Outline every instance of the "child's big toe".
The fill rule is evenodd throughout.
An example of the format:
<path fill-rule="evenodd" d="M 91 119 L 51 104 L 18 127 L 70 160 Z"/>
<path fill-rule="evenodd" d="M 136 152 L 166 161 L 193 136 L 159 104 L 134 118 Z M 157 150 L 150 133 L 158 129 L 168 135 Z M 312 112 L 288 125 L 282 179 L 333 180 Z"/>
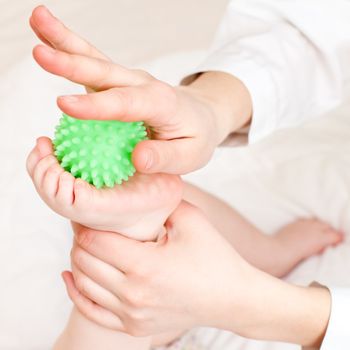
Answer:
<path fill-rule="evenodd" d="M 40 157 L 43 158 L 51 154 L 53 154 L 53 147 L 52 143 L 50 139 L 46 137 L 39 137 L 37 140 L 37 147 L 40 154 Z"/>
<path fill-rule="evenodd" d="M 329 228 L 325 230 L 325 239 L 327 244 L 328 242 L 328 245 L 333 246 L 337 245 L 343 241 L 344 237 L 343 233 L 340 232 L 333 229 L 333 228 Z"/>

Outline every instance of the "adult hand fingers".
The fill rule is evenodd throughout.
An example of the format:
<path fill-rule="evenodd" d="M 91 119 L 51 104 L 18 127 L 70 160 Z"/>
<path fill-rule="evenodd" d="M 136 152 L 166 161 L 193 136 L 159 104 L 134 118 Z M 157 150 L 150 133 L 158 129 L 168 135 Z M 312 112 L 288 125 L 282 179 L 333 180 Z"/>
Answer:
<path fill-rule="evenodd" d="M 33 51 L 33 55 L 38 64 L 44 69 L 51 73 L 65 78 L 79 84 L 91 87 L 95 90 L 102 90 L 117 86 L 130 86 L 145 83 L 145 75 L 139 74 L 139 72 L 127 69 L 119 65 L 100 59 L 75 54 L 71 54 L 42 45 L 37 45 Z"/>
<path fill-rule="evenodd" d="M 152 126 L 153 129 L 162 128 L 166 125 L 167 130 L 175 129 L 175 121 L 172 120 L 173 112 L 169 106 L 172 106 L 172 92 L 170 92 L 166 84 L 159 82 L 137 86 L 133 86 L 113 88 L 103 91 L 83 95 L 63 96 L 58 98 L 58 104 L 61 109 L 68 114 L 80 119 L 111 120 L 116 120 L 132 122 L 133 121 L 143 121 Z M 115 81 L 121 81 L 123 76 L 115 77 Z M 157 88 L 158 83 L 162 88 Z M 106 84 L 110 84 L 107 80 Z M 104 75 L 101 72 L 100 76 Z M 126 74 L 133 74 L 129 72 Z M 114 73 L 117 76 L 117 72 Z"/>
<path fill-rule="evenodd" d="M 62 22 L 52 15 L 46 7 L 41 5 L 35 8 L 30 19 L 30 25 L 40 40 L 41 40 L 46 44 L 52 47 L 69 53 L 78 54 L 105 60 L 109 60 L 106 56 L 99 51 L 93 46 L 66 27 Z"/>
<path fill-rule="evenodd" d="M 38 38 L 45 44 L 51 47 L 53 47 L 53 46 L 41 33 L 38 29 L 34 22 L 32 17 L 30 17 L 29 22 L 30 26 Z"/>
<path fill-rule="evenodd" d="M 76 244 L 85 251 L 108 264 L 112 265 L 122 272 L 127 272 L 134 269 L 134 268 L 145 260 L 150 259 L 153 253 L 147 250 L 147 243 L 144 243 L 130 239 L 116 233 L 95 231 L 73 222 L 73 229 L 75 233 Z"/>
<path fill-rule="evenodd" d="M 118 291 L 125 282 L 125 274 L 108 264 L 98 259 L 81 248 L 75 244 L 71 254 L 72 264 L 88 277 L 102 287 L 107 290 L 111 291 L 114 295 L 118 296 Z"/>
<path fill-rule="evenodd" d="M 72 272 L 74 279 L 74 283 L 77 290 L 87 298 L 95 303 L 100 306 L 114 313 L 114 314 L 118 314 L 120 307 L 120 301 L 113 293 L 99 285 L 84 273 L 73 263 L 72 266 Z"/>
<path fill-rule="evenodd" d="M 142 173 L 157 173 L 162 172 L 170 174 L 185 174 L 194 170 L 193 159 L 200 159 L 202 156 L 202 162 L 197 162 L 196 168 L 200 168 L 204 164 L 208 157 L 203 157 L 203 154 L 198 154 L 197 150 L 202 151 L 202 148 L 196 147 L 196 140 L 191 137 L 185 137 L 180 139 L 166 140 L 148 140 L 140 142 L 135 148 L 133 152 L 132 159 L 134 165 L 137 170 Z"/>
<path fill-rule="evenodd" d="M 70 298 L 77 308 L 87 319 L 104 327 L 115 330 L 123 332 L 124 331 L 124 327 L 120 319 L 116 315 L 100 306 L 96 304 L 87 298 L 79 292 L 75 285 L 73 276 L 70 272 L 66 271 L 62 275 L 64 281 L 67 289 L 68 294 Z"/>

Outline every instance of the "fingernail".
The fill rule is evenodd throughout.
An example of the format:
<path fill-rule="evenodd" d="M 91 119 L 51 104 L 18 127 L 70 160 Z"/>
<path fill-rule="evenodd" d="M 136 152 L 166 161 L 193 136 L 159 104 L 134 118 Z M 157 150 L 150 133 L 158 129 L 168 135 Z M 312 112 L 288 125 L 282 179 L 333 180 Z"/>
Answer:
<path fill-rule="evenodd" d="M 152 150 L 150 149 L 148 149 L 144 151 L 146 160 L 145 165 L 145 169 L 148 170 L 153 166 L 154 158 L 154 154 Z"/>
<path fill-rule="evenodd" d="M 64 100 L 66 102 L 71 103 L 75 103 L 79 101 L 79 98 L 75 96 L 70 95 L 68 96 L 60 96 L 59 99 Z"/>

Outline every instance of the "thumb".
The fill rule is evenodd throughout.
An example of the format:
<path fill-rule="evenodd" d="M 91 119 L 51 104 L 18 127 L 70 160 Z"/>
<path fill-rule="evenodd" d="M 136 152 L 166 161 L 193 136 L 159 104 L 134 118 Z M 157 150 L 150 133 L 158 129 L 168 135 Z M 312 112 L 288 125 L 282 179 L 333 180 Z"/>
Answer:
<path fill-rule="evenodd" d="M 192 142 L 193 138 L 183 138 L 185 139 L 167 140 L 146 140 L 139 143 L 133 151 L 132 160 L 135 167 L 139 172 L 148 174 L 153 173 L 164 173 L 182 175 L 194 170 L 194 164 L 198 163 L 198 157 L 193 150 Z"/>

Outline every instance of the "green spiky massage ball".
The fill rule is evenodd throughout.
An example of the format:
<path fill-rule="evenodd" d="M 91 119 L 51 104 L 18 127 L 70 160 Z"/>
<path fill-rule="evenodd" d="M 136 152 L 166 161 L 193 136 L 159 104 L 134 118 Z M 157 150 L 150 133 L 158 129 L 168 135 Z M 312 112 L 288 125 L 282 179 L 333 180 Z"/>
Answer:
<path fill-rule="evenodd" d="M 92 120 L 79 120 L 63 114 L 59 124 L 56 128 L 55 137 L 53 143 L 56 157 L 63 168 L 71 173 L 74 177 L 83 179 L 98 188 L 105 187 L 114 187 L 115 184 L 120 184 L 125 181 L 136 172 L 131 160 L 131 155 L 134 148 L 140 141 L 147 139 L 147 133 L 143 122 L 98 121 Z"/>

